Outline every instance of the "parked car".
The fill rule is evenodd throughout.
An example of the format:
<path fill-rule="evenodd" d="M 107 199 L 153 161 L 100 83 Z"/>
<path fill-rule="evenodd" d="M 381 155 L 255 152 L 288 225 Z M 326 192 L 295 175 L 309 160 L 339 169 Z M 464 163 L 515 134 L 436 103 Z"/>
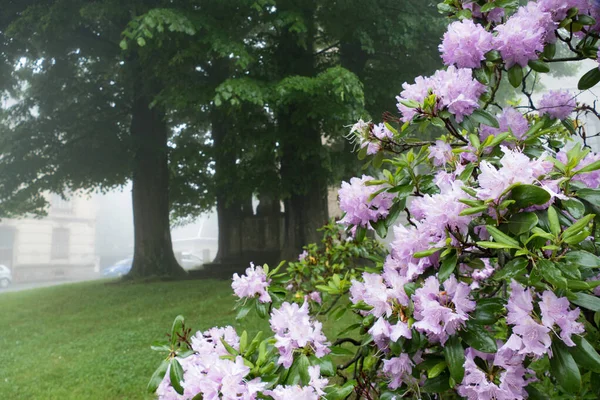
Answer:
<path fill-rule="evenodd" d="M 0 265 L 0 289 L 3 289 L 8 287 L 12 282 L 12 275 L 11 270 L 7 267 L 3 265 Z"/>
<path fill-rule="evenodd" d="M 113 265 L 104 269 L 103 274 L 104 277 L 120 277 L 125 275 L 131 270 L 132 266 L 133 258 L 128 258 L 119 261 Z"/>

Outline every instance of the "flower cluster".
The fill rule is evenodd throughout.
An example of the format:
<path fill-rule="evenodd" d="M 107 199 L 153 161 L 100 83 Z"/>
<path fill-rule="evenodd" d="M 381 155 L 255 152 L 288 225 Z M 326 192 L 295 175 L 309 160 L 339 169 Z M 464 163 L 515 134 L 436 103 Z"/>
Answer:
<path fill-rule="evenodd" d="M 481 173 L 479 177 L 479 184 L 480 188 L 477 191 L 477 197 L 482 200 L 493 200 L 498 201 L 510 186 L 517 184 L 532 184 L 540 181 L 540 177 L 549 173 L 553 167 L 552 163 L 541 159 L 533 160 L 518 150 L 512 150 L 506 147 L 501 147 L 504 155 L 500 160 L 501 168 L 497 169 L 489 161 L 481 161 Z"/>
<path fill-rule="evenodd" d="M 539 305 L 542 316 L 541 322 L 535 321 L 532 315 L 534 309 L 532 293 L 530 289 L 526 289 L 514 280 L 511 284 L 512 291 L 507 306 L 507 323 L 513 326 L 513 335 L 512 339 L 519 354 L 531 355 L 536 357 L 540 357 L 549 352 L 552 341 L 549 332 L 556 331 L 555 325 L 560 328 L 560 339 L 568 346 L 575 346 L 571 338 L 571 334 L 579 334 L 584 331 L 582 323 L 577 322 L 580 312 L 578 308 L 571 310 L 569 301 L 565 298 L 558 298 L 552 291 L 543 291 Z"/>
<path fill-rule="evenodd" d="M 271 297 L 268 292 L 267 289 L 270 283 L 265 272 L 262 267 L 255 267 L 252 262 L 250 266 L 246 270 L 246 275 L 240 276 L 236 273 L 233 277 L 232 288 L 236 296 L 240 298 L 254 298 L 258 296 L 259 301 L 264 303 L 271 302 Z"/>
<path fill-rule="evenodd" d="M 492 49 L 493 36 L 490 32 L 486 31 L 484 27 L 469 20 L 464 20 L 450 24 L 448 31 L 444 34 L 443 41 L 440 48 L 445 65 L 455 65 L 459 68 L 477 68 L 485 58 L 485 54 Z"/>
<path fill-rule="evenodd" d="M 433 276 L 426 279 L 423 284 L 423 287 L 417 290 L 412 298 L 414 303 L 414 316 L 417 321 L 414 325 L 415 329 L 426 334 L 428 338 L 431 342 L 438 342 L 443 345 L 450 335 L 454 334 L 463 326 L 469 317 L 469 313 L 475 309 L 475 302 L 469 299 L 470 290 L 469 286 L 462 282 L 459 283 L 453 275 L 443 283 L 444 291 L 440 291 L 440 284 L 437 278 Z"/>
<path fill-rule="evenodd" d="M 172 387 L 169 373 L 168 372 L 157 390 L 158 398 L 164 400 L 182 400 L 192 398 L 200 394 L 206 399 L 236 400 L 240 399 L 253 400 L 257 398 L 257 394 L 266 388 L 266 384 L 258 378 L 246 380 L 251 368 L 246 366 L 242 357 L 236 357 L 234 361 L 221 358 L 230 355 L 220 340 L 222 340 L 235 349 L 239 349 L 239 338 L 231 326 L 223 328 L 213 328 L 203 333 L 198 332 L 192 339 L 192 345 L 193 355 L 179 360 L 184 372 L 184 379 L 181 383 L 184 390 L 182 395 L 178 394 Z"/>
<path fill-rule="evenodd" d="M 370 228 L 370 222 L 374 222 L 387 216 L 392 205 L 393 196 L 386 192 L 377 193 L 384 187 L 381 185 L 367 185 L 367 182 L 374 180 L 372 176 L 363 175 L 362 178 L 352 178 L 349 183 L 343 182 L 339 192 L 340 208 L 345 214 L 344 218 L 340 221 L 343 224 L 361 226 L 366 228 Z"/>
<path fill-rule="evenodd" d="M 521 8 L 502 25 L 498 25 L 495 29 L 498 35 L 495 38 L 494 49 L 499 51 L 507 67 L 510 68 L 516 64 L 523 67 L 527 65 L 529 61 L 534 60 L 538 58 L 538 53 L 543 51 L 545 43 L 552 41 L 552 35 L 556 25 L 552 20 L 550 13 L 542 11 L 538 3 L 530 2 L 526 6 Z"/>
<path fill-rule="evenodd" d="M 437 71 L 432 77 L 417 77 L 414 84 L 410 85 L 405 83 L 403 86 L 403 90 L 397 98 L 398 103 L 397 106 L 402 115 L 402 120 L 406 122 L 409 121 L 418 113 L 416 109 L 403 104 L 404 101 L 414 101 L 418 103 L 422 103 L 430 92 L 436 96 L 438 104 L 435 111 L 446 109 L 455 116 L 457 121 L 461 122 L 465 116 L 472 114 L 479 106 L 478 101 L 480 96 L 486 91 L 486 87 L 473 78 L 471 69 L 459 68 L 451 66 L 446 70 Z"/>
<path fill-rule="evenodd" d="M 464 378 L 457 391 L 462 396 L 470 400 L 488 399 L 505 400 L 523 399 L 528 397 L 525 387 L 536 379 L 527 377 L 534 372 L 523 367 L 524 356 L 519 354 L 514 348 L 515 344 L 512 338 L 500 347 L 496 354 L 484 353 L 469 347 L 465 352 L 465 373 Z M 481 363 L 485 364 L 487 370 L 482 370 Z M 476 363 L 476 358 L 482 362 Z"/>
<path fill-rule="evenodd" d="M 550 91 L 543 96 L 539 103 L 539 107 L 538 108 L 541 115 L 547 115 L 552 118 L 561 119 L 566 119 L 574 110 L 576 106 L 576 103 L 573 95 L 567 91 L 561 90 L 557 91 Z"/>
<path fill-rule="evenodd" d="M 309 314 L 308 303 L 304 302 L 302 307 L 295 303 L 291 304 L 286 302 L 279 308 L 272 311 L 270 322 L 271 328 L 275 334 L 276 343 L 275 346 L 278 350 L 280 355 L 278 363 L 288 368 L 292 365 L 295 350 L 309 348 L 318 358 L 322 357 L 330 352 L 326 338 L 322 332 L 322 324 L 318 321 L 312 320 Z"/>
<path fill-rule="evenodd" d="M 498 118 L 499 128 L 495 128 L 487 126 L 482 127 L 480 131 L 480 139 L 484 140 L 491 135 L 496 135 L 505 132 L 510 132 L 518 140 L 524 140 L 527 133 L 530 127 L 528 122 L 524 115 L 512 107 L 506 107 Z"/>

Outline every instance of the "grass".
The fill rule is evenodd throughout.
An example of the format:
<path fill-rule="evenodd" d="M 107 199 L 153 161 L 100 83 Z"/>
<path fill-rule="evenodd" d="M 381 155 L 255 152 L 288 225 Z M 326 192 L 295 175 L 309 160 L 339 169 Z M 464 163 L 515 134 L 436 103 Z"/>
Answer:
<path fill-rule="evenodd" d="M 186 317 L 186 325 L 194 329 L 203 330 L 213 326 L 235 325 L 235 314 L 232 310 L 235 300 L 230 289 L 230 283 L 221 281 L 199 281 L 161 282 L 138 284 L 116 284 L 106 281 L 79 283 L 20 292 L 0 294 L 0 399 L 146 399 L 154 397 L 146 393 L 146 383 L 162 356 L 150 349 L 151 343 L 164 337 L 176 315 L 181 314 Z M 249 333 L 268 328 L 267 321 L 249 318 L 243 325 Z"/>

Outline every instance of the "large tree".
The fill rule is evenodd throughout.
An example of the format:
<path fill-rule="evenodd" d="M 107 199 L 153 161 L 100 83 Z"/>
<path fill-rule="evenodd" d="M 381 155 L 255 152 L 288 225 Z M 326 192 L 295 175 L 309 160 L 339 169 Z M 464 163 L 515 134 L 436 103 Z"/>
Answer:
<path fill-rule="evenodd" d="M 0 186 L 4 215 L 14 211 L 14 205 L 19 204 L 18 212 L 44 212 L 45 202 L 41 194 L 47 191 L 63 194 L 80 190 L 107 190 L 131 180 L 135 239 L 132 276 L 177 276 L 184 273 L 175 258 L 171 242 L 169 216 L 171 206 L 169 198 L 169 139 L 172 135 L 174 122 L 170 117 L 172 110 L 162 99 L 170 79 L 169 67 L 179 55 L 180 48 L 189 48 L 189 44 L 182 45 L 194 31 L 194 27 L 180 14 L 194 5 L 190 2 L 179 2 L 179 8 L 166 15 L 149 11 L 172 3 L 158 0 L 100 1 L 57 0 L 28 4 L 14 4 L 2 13 L 11 17 L 3 21 L 2 57 L 11 70 L 12 80 L 6 86 L 18 102 L 6 112 L 0 139 L 0 167 L 3 171 Z M 144 15 L 144 22 L 168 34 L 158 35 L 154 46 L 132 46 L 127 50 L 121 32 L 141 25 L 138 15 Z"/>

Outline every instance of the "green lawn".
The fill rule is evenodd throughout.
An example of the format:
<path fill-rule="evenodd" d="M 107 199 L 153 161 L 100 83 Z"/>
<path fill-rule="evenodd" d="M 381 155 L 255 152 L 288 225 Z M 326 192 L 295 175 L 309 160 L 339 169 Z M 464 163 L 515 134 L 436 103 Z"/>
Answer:
<path fill-rule="evenodd" d="M 144 399 L 153 397 L 144 393 L 147 381 L 160 360 L 160 354 L 150 350 L 150 343 L 164 337 L 176 315 L 183 314 L 189 326 L 195 329 L 205 329 L 216 325 L 223 326 L 234 322 L 235 314 L 232 310 L 235 301 L 228 281 L 191 281 L 136 284 L 117 284 L 101 281 L 58 286 L 21 292 L 0 294 L 0 399 Z M 268 328 L 267 322 L 254 319 L 244 322 L 244 327 L 253 332 Z"/>

